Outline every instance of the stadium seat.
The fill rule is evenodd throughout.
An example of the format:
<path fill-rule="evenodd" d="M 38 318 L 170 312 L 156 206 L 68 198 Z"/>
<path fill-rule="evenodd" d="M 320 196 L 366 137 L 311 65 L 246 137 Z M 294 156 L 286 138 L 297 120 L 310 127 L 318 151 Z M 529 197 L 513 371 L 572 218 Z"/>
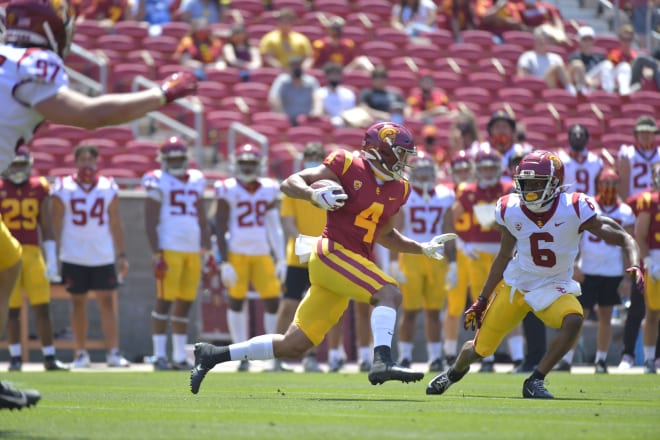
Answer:
<path fill-rule="evenodd" d="M 642 103 L 654 106 L 655 110 L 655 115 L 660 114 L 660 92 L 656 91 L 646 90 L 640 90 L 631 95 L 630 94 L 630 99 L 638 103 Z"/>
<path fill-rule="evenodd" d="M 153 79 L 153 71 L 146 64 L 132 63 L 119 63 L 113 67 L 110 73 L 108 81 L 108 89 L 115 93 L 130 92 L 132 88 L 133 81 L 136 76 L 142 76 L 148 79 Z"/>
<path fill-rule="evenodd" d="M 108 162 L 109 166 L 116 168 L 123 168 L 141 173 L 142 174 L 151 169 L 161 166 L 155 162 L 154 158 L 147 157 L 143 155 L 130 153 L 125 153 L 123 154 L 117 154 L 111 157 Z"/>
<path fill-rule="evenodd" d="M 106 176 L 111 177 L 115 179 L 133 179 L 141 177 L 142 173 L 137 170 L 129 169 L 125 168 L 109 167 L 104 167 L 100 170 L 100 174 Z"/>
<path fill-rule="evenodd" d="M 371 40 L 364 43 L 361 49 L 367 56 L 380 58 L 384 60 L 388 60 L 400 56 L 404 56 L 403 46 L 398 46 L 391 42 L 385 41 Z"/>
<path fill-rule="evenodd" d="M 55 166 L 58 161 L 56 155 L 45 151 L 30 151 L 33 158 L 33 166 L 42 170 L 45 169 L 49 169 Z"/>
<path fill-rule="evenodd" d="M 601 142 L 602 146 L 610 151 L 618 151 L 621 145 L 633 145 L 635 142 L 633 134 L 631 133 L 606 133 L 601 136 Z"/>
<path fill-rule="evenodd" d="M 506 44 L 515 44 L 521 46 L 524 51 L 533 49 L 533 36 L 531 32 L 512 30 L 503 32 L 502 38 Z"/>
<path fill-rule="evenodd" d="M 640 102 L 630 102 L 622 105 L 620 109 L 621 110 L 621 114 L 631 118 L 637 118 L 645 115 L 652 116 L 656 116 L 656 111 L 653 105 Z"/>
<path fill-rule="evenodd" d="M 406 33 L 400 30 L 388 27 L 377 27 L 374 33 L 374 41 L 382 41 L 389 42 L 395 44 L 399 48 L 400 48 L 406 45 L 410 42 L 410 39 Z"/>
<path fill-rule="evenodd" d="M 119 53 L 123 58 L 123 55 L 129 52 L 140 48 L 139 42 L 127 35 L 114 34 L 116 35 L 104 35 L 99 37 L 94 44 L 94 48 L 104 50 L 104 52 L 109 53 L 105 50 L 110 50 Z"/>
<path fill-rule="evenodd" d="M 345 72 L 343 75 L 343 82 L 347 85 L 352 86 L 359 90 L 364 88 L 371 87 L 372 83 L 371 75 L 367 72 L 354 70 L 354 71 Z"/>
<path fill-rule="evenodd" d="M 251 115 L 251 124 L 253 128 L 258 129 L 263 126 L 268 126 L 275 127 L 281 130 L 286 131 L 291 125 L 288 116 L 283 113 L 273 112 L 256 112 Z"/>
<path fill-rule="evenodd" d="M 108 34 L 108 29 L 95 20 L 84 20 L 75 24 L 75 33 L 84 35 L 89 38 L 90 41 L 94 41 L 100 37 Z"/>
<path fill-rule="evenodd" d="M 511 61 L 516 63 L 521 54 L 524 52 L 524 48 L 520 45 L 508 43 L 497 45 L 493 45 L 491 49 L 491 56 L 500 59 Z"/>
<path fill-rule="evenodd" d="M 259 67 L 261 68 L 254 69 L 250 71 L 250 82 L 254 82 L 266 84 L 270 86 L 273 82 L 283 71 L 279 69 L 271 67 Z"/>
<path fill-rule="evenodd" d="M 245 83 L 238 83 L 233 86 L 233 94 L 237 96 L 241 96 L 253 98 L 261 101 L 267 103 L 268 93 L 271 85 L 262 84 L 262 83 L 247 82 Z"/>
<path fill-rule="evenodd" d="M 286 132 L 285 139 L 291 142 L 302 144 L 313 141 L 323 141 L 322 137 L 323 133 L 319 129 L 314 127 L 300 126 L 294 126 L 288 128 Z"/>
<path fill-rule="evenodd" d="M 47 175 L 50 177 L 55 177 L 53 178 L 61 177 L 65 177 L 65 176 L 74 174 L 76 171 L 76 169 L 72 167 L 56 167 L 49 170 L 48 169 Z"/>
<path fill-rule="evenodd" d="M 460 87 L 449 92 L 453 96 L 453 101 L 466 103 L 470 102 L 486 106 L 493 100 L 488 89 L 481 87 L 469 86 L 471 87 Z"/>
<path fill-rule="evenodd" d="M 224 84 L 211 81 L 199 81 L 198 84 L 197 94 L 200 98 L 204 97 L 210 100 L 219 105 L 220 101 L 227 96 L 228 92 L 227 93 L 228 88 Z"/>
<path fill-rule="evenodd" d="M 319 39 L 323 38 L 326 34 L 326 33 L 323 27 L 316 25 L 309 25 L 301 25 L 294 27 L 294 31 L 298 32 L 304 35 L 312 42 Z"/>
<path fill-rule="evenodd" d="M 99 138 L 90 138 L 81 139 L 80 145 L 90 145 L 95 146 L 98 150 L 100 156 L 113 155 L 118 153 L 122 151 L 116 141 L 111 139 Z"/>
<path fill-rule="evenodd" d="M 448 93 L 452 91 L 456 88 L 460 87 L 465 84 L 463 78 L 458 74 L 452 71 L 443 71 L 439 72 L 431 72 L 437 87 L 441 88 Z"/>
<path fill-rule="evenodd" d="M 235 84 L 241 82 L 240 74 L 240 70 L 236 68 L 228 67 L 224 69 L 220 69 L 210 68 L 205 71 L 207 81 L 217 82 L 224 84 L 229 87 L 231 87 Z"/>
<path fill-rule="evenodd" d="M 260 40 L 265 34 L 273 30 L 274 28 L 272 24 L 254 23 L 255 24 L 250 24 L 246 26 L 246 31 L 250 39 Z"/>
<path fill-rule="evenodd" d="M 513 86 L 500 89 L 496 92 L 497 97 L 504 102 L 508 102 L 519 103 L 530 107 L 537 101 L 532 91 L 521 87 Z M 516 85 L 515 81 L 513 84 Z"/>
<path fill-rule="evenodd" d="M 547 136 L 557 136 L 562 129 L 558 122 L 550 118 L 544 117 L 523 117 L 520 122 L 524 124 L 526 129 L 526 133 L 539 133 L 543 134 Z"/>
<path fill-rule="evenodd" d="M 371 39 L 369 33 L 365 31 L 363 27 L 357 26 L 348 26 L 348 25 L 343 28 L 342 32 L 342 36 L 349 39 L 353 40 L 358 48 L 360 48 L 360 52 L 362 52 L 361 49 L 362 44 Z"/>
<path fill-rule="evenodd" d="M 156 158 L 158 154 L 160 146 L 160 143 L 156 141 L 140 139 L 134 139 L 127 142 L 124 149 L 127 153 L 138 154 L 148 157 L 152 158 Z"/>
<path fill-rule="evenodd" d="M 472 43 L 452 43 L 449 47 L 449 56 L 454 57 L 465 59 L 471 63 L 476 65 L 478 61 L 483 59 L 489 56 L 489 52 L 480 46 L 476 44 Z"/>
<path fill-rule="evenodd" d="M 496 73 L 477 71 L 478 72 L 473 72 L 467 75 L 467 80 L 471 86 L 483 88 L 489 91 L 490 94 L 494 96 L 496 91 L 507 86 L 507 82 L 504 76 Z"/>
<path fill-rule="evenodd" d="M 490 52 L 492 47 L 495 45 L 493 40 L 494 36 L 491 32 L 483 30 L 472 29 L 469 29 L 461 31 L 461 37 L 463 42 L 468 43 L 475 44 L 483 48 L 486 52 Z"/>
<path fill-rule="evenodd" d="M 124 146 L 130 141 L 134 139 L 132 128 L 129 126 L 106 126 L 108 127 L 103 127 L 93 130 L 91 133 L 93 137 L 98 138 L 109 139 L 115 141 L 119 146 Z"/>
<path fill-rule="evenodd" d="M 351 6 L 347 0 L 323 0 L 323 4 L 319 4 L 319 8 L 326 14 L 331 14 L 342 17 L 346 17 L 351 11 Z"/>
<path fill-rule="evenodd" d="M 34 153 L 39 152 L 48 154 L 54 156 L 56 159 L 61 158 L 65 155 L 73 151 L 73 146 L 71 142 L 65 138 L 53 137 L 41 137 L 37 138 L 33 138 L 28 145 L 28 148 Z"/>
<path fill-rule="evenodd" d="M 126 20 L 128 21 L 119 21 L 113 24 L 113 29 L 114 33 L 118 35 L 122 35 L 130 37 L 138 42 L 138 43 L 149 35 L 149 31 L 147 23 L 138 21 Z"/>
<path fill-rule="evenodd" d="M 263 0 L 240 0 L 242 1 L 235 2 L 230 6 L 240 11 L 245 11 L 257 16 L 265 11 L 264 4 Z"/>
<path fill-rule="evenodd" d="M 622 117 L 620 118 L 613 118 L 607 121 L 608 132 L 630 134 L 632 134 L 635 126 L 635 119 L 628 117 Z"/>
<path fill-rule="evenodd" d="M 407 56 L 414 58 L 420 58 L 424 60 L 426 64 L 431 64 L 437 60 L 443 53 L 436 45 L 432 44 L 408 43 L 405 47 L 404 51 Z"/>
<path fill-rule="evenodd" d="M 191 33 L 191 26 L 189 23 L 182 21 L 172 21 L 172 22 L 161 24 L 161 36 L 171 37 L 179 41 L 184 37 Z"/>
<path fill-rule="evenodd" d="M 162 54 L 164 59 L 169 60 L 174 53 L 179 43 L 179 40 L 173 37 L 167 36 L 151 36 L 142 40 L 141 45 L 142 48 L 150 51 L 151 52 L 158 52 Z"/>
<path fill-rule="evenodd" d="M 621 43 L 619 41 L 617 36 L 613 35 L 601 34 L 597 34 L 594 39 L 594 47 L 602 48 L 609 52 L 610 50 L 619 48 Z"/>
<path fill-rule="evenodd" d="M 389 25 L 389 21 L 391 13 L 392 6 L 388 0 L 357 0 L 354 4 L 354 9 L 360 11 L 368 11 L 368 13 L 377 15 Z"/>
<path fill-rule="evenodd" d="M 398 88 L 402 90 L 404 96 L 409 95 L 410 90 L 415 87 L 418 86 L 419 82 L 416 75 L 409 71 L 399 70 L 391 70 L 388 75 L 388 86 Z"/>
<path fill-rule="evenodd" d="M 440 28 L 429 33 L 423 35 L 430 41 L 432 45 L 435 45 L 438 49 L 444 53 L 450 45 L 454 43 L 453 35 L 450 31 L 445 28 Z"/>
<path fill-rule="evenodd" d="M 541 78 L 530 76 L 515 76 L 511 82 L 512 86 L 526 89 L 530 91 L 538 98 L 542 97 L 542 92 L 548 88 L 546 82 Z"/>
<path fill-rule="evenodd" d="M 336 144 L 344 144 L 353 146 L 353 148 L 357 148 L 361 143 L 364 136 L 364 130 L 360 128 L 344 127 L 336 127 L 330 135 L 330 141 Z"/>
<path fill-rule="evenodd" d="M 90 136 L 90 131 L 77 127 L 69 126 L 65 125 L 51 124 L 44 132 L 38 131 L 39 137 L 46 136 L 52 138 L 60 138 L 68 140 L 74 146 L 82 139 Z"/>
<path fill-rule="evenodd" d="M 394 58 L 388 61 L 387 69 L 391 72 L 400 71 L 410 75 L 419 70 L 422 70 L 428 68 L 426 60 L 409 56 L 403 56 Z"/>
<path fill-rule="evenodd" d="M 567 91 L 563 89 L 546 89 L 541 92 L 542 98 L 547 102 L 564 104 L 571 108 L 575 108 L 578 102 L 577 97 L 571 94 Z"/>

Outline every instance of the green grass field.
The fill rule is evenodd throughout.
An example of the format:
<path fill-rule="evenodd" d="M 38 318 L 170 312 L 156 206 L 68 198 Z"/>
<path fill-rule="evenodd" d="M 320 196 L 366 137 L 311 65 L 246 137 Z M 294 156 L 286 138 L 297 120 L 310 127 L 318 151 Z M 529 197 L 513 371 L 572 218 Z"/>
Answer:
<path fill-rule="evenodd" d="M 425 396 L 424 391 L 429 374 L 422 383 L 404 385 L 392 382 L 376 387 L 370 385 L 363 374 L 229 373 L 209 374 L 198 396 L 193 396 L 188 390 L 188 374 L 180 372 L 146 373 L 21 373 L 3 377 L 22 387 L 33 387 L 41 391 L 43 399 L 35 409 L 0 412 L 0 439 L 240 439 L 478 439 L 642 439 L 660 439 L 660 378 L 656 375 L 606 375 L 556 373 L 549 376 L 546 387 L 557 397 L 552 401 L 521 399 L 522 375 L 500 374 L 471 374 L 442 396 Z"/>

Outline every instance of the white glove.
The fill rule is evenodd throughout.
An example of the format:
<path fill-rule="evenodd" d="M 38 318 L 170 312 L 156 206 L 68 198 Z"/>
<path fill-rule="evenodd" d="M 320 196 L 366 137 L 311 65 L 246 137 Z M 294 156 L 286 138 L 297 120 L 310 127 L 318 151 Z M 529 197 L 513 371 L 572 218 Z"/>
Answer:
<path fill-rule="evenodd" d="M 445 283 L 448 289 L 450 290 L 456 287 L 458 274 L 457 273 L 457 262 L 450 262 L 448 265 L 446 275 Z"/>
<path fill-rule="evenodd" d="M 443 254 L 444 248 L 444 243 L 448 241 L 456 239 L 457 235 L 453 233 L 449 233 L 436 236 L 428 242 L 421 243 L 423 253 L 428 257 L 440 260 L 444 258 Z"/>
<path fill-rule="evenodd" d="M 238 280 L 238 276 L 235 270 L 231 264 L 227 262 L 220 264 L 221 278 L 222 282 L 225 287 L 232 287 L 236 284 Z"/>
<path fill-rule="evenodd" d="M 389 274 L 399 283 L 404 284 L 408 281 L 407 280 L 404 274 L 401 269 L 398 261 L 394 260 L 395 261 L 390 261 L 389 266 Z"/>
<path fill-rule="evenodd" d="M 339 185 L 333 185 L 320 188 L 314 189 L 312 195 L 312 202 L 322 209 L 332 211 L 340 208 L 344 206 L 345 201 L 348 197 L 343 191 L 343 188 Z M 335 194 L 333 193 L 338 190 L 343 192 Z"/>
<path fill-rule="evenodd" d="M 276 262 L 275 269 L 275 273 L 277 277 L 280 281 L 280 283 L 284 283 L 286 281 L 287 269 L 287 264 L 285 260 L 281 260 Z"/>
<path fill-rule="evenodd" d="M 58 283 L 62 282 L 62 278 L 59 274 L 59 271 L 56 253 L 56 244 L 54 240 L 47 240 L 43 242 L 46 264 L 46 276 L 50 282 L 54 283 Z"/>

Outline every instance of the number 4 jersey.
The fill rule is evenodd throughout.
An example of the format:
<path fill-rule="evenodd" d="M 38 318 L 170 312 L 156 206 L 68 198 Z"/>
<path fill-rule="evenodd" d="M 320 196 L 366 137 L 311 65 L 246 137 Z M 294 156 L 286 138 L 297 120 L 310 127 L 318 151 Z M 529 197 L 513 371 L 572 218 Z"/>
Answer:
<path fill-rule="evenodd" d="M 60 261 L 89 267 L 113 264 L 115 261 L 114 245 L 109 225 L 109 206 L 118 194 L 118 188 L 114 180 L 100 175 L 95 185 L 86 190 L 75 180 L 74 176 L 67 176 L 56 180 L 53 186 L 53 196 L 61 200 L 64 206 L 64 213 L 60 249 Z"/>

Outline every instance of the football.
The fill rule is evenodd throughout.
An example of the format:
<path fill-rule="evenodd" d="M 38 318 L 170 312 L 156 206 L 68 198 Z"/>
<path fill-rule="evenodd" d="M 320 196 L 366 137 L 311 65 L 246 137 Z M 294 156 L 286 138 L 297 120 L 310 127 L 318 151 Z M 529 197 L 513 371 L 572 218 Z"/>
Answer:
<path fill-rule="evenodd" d="M 333 180 L 327 179 L 323 179 L 314 182 L 309 186 L 314 189 L 324 188 L 332 186 L 338 186 L 339 188 L 333 191 L 333 194 L 342 194 L 346 192 L 341 188 L 340 183 Z"/>

